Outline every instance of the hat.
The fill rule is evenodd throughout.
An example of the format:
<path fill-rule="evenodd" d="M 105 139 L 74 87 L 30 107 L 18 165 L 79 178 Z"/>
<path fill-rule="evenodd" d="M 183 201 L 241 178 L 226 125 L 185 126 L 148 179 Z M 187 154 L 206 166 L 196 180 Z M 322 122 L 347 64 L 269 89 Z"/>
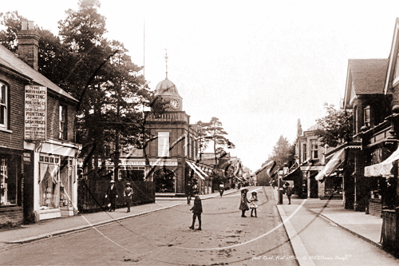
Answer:
<path fill-rule="evenodd" d="M 126 183 L 126 186 L 130 186 L 131 185 L 128 181 L 128 183 Z"/>
<path fill-rule="evenodd" d="M 113 180 L 111 180 L 110 183 L 115 183 L 115 181 Z"/>
<path fill-rule="evenodd" d="M 242 191 L 247 191 L 249 190 L 245 187 L 243 187 L 240 189 L 242 193 Z"/>
<path fill-rule="evenodd" d="M 256 194 L 258 193 L 254 190 L 250 193 L 252 194 Z"/>

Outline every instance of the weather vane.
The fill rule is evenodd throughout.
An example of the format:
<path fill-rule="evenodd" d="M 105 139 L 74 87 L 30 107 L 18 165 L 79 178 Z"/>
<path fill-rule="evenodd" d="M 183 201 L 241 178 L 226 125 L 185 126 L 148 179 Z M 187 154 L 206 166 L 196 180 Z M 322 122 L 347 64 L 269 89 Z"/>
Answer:
<path fill-rule="evenodd" d="M 168 60 L 167 49 L 165 49 L 165 54 L 166 68 L 166 77 L 167 79 L 168 71 L 167 62 Z"/>

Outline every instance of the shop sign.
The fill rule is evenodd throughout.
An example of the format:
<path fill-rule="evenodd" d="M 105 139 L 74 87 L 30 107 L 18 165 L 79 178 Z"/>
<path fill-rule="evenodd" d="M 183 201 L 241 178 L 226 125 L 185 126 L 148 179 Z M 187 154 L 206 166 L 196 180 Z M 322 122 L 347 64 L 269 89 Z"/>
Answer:
<path fill-rule="evenodd" d="M 47 111 L 47 87 L 28 85 L 25 88 L 25 140 L 46 140 L 46 133 Z"/>
<path fill-rule="evenodd" d="M 178 166 L 178 162 L 176 161 L 169 161 L 158 160 L 154 161 L 150 161 L 150 165 L 153 166 Z"/>
<path fill-rule="evenodd" d="M 23 156 L 23 161 L 26 162 L 31 162 L 31 154 L 29 153 L 25 153 L 24 151 Z"/>

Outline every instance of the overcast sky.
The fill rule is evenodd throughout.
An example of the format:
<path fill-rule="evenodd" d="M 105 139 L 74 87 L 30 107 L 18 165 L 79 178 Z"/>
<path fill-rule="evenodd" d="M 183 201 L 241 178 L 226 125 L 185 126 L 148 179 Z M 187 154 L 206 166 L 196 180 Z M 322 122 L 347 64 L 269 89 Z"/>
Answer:
<path fill-rule="evenodd" d="M 189 122 L 208 121 L 214 116 L 219 118 L 237 148 L 230 153 L 238 156 L 251 170 L 256 171 L 272 152 L 273 147 L 282 134 L 292 143 L 296 137 L 298 118 L 304 130 L 315 124 L 315 120 L 324 115 L 323 104 L 327 102 L 338 107 L 344 94 L 348 59 L 373 58 L 388 58 L 395 21 L 399 14 L 399 1 L 319 1 L 265 1 L 198 1 L 100 0 L 101 6 L 98 12 L 107 18 L 107 38 L 123 42 L 135 64 L 144 65 L 144 20 L 145 24 L 145 75 L 152 89 L 165 78 L 165 48 L 168 54 L 168 77 L 176 86 L 183 99 L 183 108 L 191 117 Z M 0 12 L 19 10 L 19 14 L 58 35 L 58 21 L 64 19 L 66 9 L 77 10 L 79 0 L 17 0 L 9 1 L 1 0 Z"/>

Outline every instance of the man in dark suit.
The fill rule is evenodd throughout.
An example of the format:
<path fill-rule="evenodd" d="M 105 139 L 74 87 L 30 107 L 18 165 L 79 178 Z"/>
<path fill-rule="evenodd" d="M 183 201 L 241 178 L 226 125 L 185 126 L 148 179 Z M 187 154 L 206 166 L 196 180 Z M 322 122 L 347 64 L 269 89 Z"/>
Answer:
<path fill-rule="evenodd" d="M 116 181 L 112 180 L 110 182 L 110 186 L 108 187 L 107 194 L 106 193 L 105 198 L 108 198 L 109 196 L 110 204 L 111 204 L 109 212 L 114 211 L 115 211 L 116 208 L 115 201 L 118 196 L 117 194 L 115 182 Z"/>

